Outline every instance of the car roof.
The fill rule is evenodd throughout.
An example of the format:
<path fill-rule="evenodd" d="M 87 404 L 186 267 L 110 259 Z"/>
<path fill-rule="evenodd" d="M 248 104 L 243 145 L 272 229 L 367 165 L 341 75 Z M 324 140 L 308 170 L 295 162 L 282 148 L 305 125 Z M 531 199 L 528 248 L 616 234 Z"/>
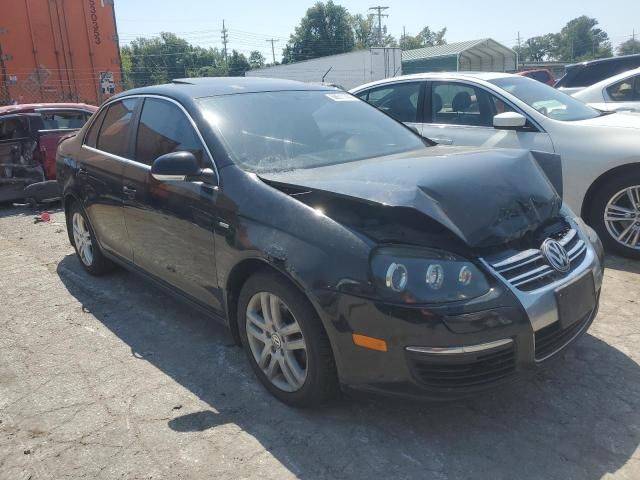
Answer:
<path fill-rule="evenodd" d="M 28 113 L 43 109 L 76 109 L 85 110 L 93 112 L 97 111 L 97 107 L 82 103 L 33 103 L 29 104 L 23 104 L 4 106 L 0 107 L 0 115 L 11 113 L 13 114 L 18 113 Z"/>
<path fill-rule="evenodd" d="M 351 91 L 356 91 L 378 85 L 382 85 L 388 83 L 392 83 L 397 81 L 412 80 L 421 80 L 450 78 L 457 79 L 473 79 L 487 81 L 495 80 L 499 78 L 512 77 L 517 76 L 512 74 L 499 72 L 480 72 L 466 71 L 464 72 L 429 72 L 393 77 L 365 84 L 352 89 Z"/>
<path fill-rule="evenodd" d="M 256 77 L 209 77 L 205 78 L 197 78 L 175 79 L 172 83 L 147 87 L 138 88 L 126 91 L 113 98 L 118 98 L 133 95 L 158 95 L 165 96 L 179 100 L 192 100 L 198 98 L 245 93 L 271 92 L 278 91 L 301 91 L 305 90 L 312 91 L 336 91 L 336 88 L 327 86 L 280 79 Z"/>
<path fill-rule="evenodd" d="M 630 54 L 632 55 L 615 56 L 587 61 L 571 64 L 565 67 L 567 71 L 575 68 L 581 66 L 587 66 L 597 64 L 623 61 L 627 59 L 637 58 L 640 59 L 640 54 Z"/>

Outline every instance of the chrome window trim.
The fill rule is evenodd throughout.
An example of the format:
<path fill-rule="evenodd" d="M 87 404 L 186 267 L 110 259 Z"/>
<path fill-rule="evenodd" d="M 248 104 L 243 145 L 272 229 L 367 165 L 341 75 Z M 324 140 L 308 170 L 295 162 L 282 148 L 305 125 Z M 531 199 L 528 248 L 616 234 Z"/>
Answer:
<path fill-rule="evenodd" d="M 113 159 L 135 166 L 143 168 L 150 171 L 151 170 L 151 166 L 123 157 L 114 154 L 83 144 L 82 148 L 101 155 L 107 156 Z"/>
<path fill-rule="evenodd" d="M 513 338 L 509 338 L 486 343 L 474 345 L 453 347 L 417 347 L 409 346 L 405 348 L 407 351 L 421 353 L 443 355 L 452 355 L 474 353 L 480 352 L 508 345 L 513 343 Z"/>
<path fill-rule="evenodd" d="M 90 120 L 91 123 L 87 122 L 88 125 L 82 139 L 82 148 L 86 148 L 93 152 L 107 155 L 115 159 L 128 162 L 128 163 L 146 167 L 150 170 L 150 166 L 144 163 L 122 157 L 105 152 L 97 148 L 86 145 L 86 137 L 99 113 L 113 103 L 131 98 L 152 98 L 167 101 L 176 105 L 181 110 L 188 120 L 195 131 L 209 159 L 211 165 L 216 175 L 218 185 L 220 185 L 221 181 L 218 169 L 210 150 L 194 120 L 182 104 L 172 98 L 154 94 L 135 94 L 122 96 L 111 98 L 103 104 L 98 111 L 93 114 Z"/>

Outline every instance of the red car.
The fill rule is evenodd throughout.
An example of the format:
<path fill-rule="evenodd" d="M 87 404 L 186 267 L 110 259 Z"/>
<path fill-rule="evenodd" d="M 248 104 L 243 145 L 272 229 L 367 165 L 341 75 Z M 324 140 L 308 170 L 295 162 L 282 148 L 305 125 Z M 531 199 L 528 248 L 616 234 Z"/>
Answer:
<path fill-rule="evenodd" d="M 55 158 L 57 146 L 61 138 L 81 128 L 98 107 L 85 104 L 71 103 L 44 103 L 42 104 L 26 104 L 0 107 L 0 203 L 35 196 L 41 197 L 46 192 L 55 191 Z M 38 187 L 30 192 L 24 188 L 37 183 Z"/>
<path fill-rule="evenodd" d="M 546 69 L 532 69 L 530 70 L 525 70 L 517 73 L 517 75 L 525 76 L 541 82 L 546 84 L 550 86 L 555 86 L 556 80 L 553 74 L 550 70 Z"/>

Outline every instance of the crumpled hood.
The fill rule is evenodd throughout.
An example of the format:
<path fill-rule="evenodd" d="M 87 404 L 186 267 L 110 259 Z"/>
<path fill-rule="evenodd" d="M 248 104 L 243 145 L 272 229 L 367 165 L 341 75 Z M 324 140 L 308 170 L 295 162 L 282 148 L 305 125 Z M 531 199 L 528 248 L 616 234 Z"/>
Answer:
<path fill-rule="evenodd" d="M 471 247 L 482 247 L 500 244 L 522 237 L 559 213 L 563 201 L 536 160 L 536 156 L 550 156 L 533 152 L 503 149 L 495 150 L 442 147 L 431 148 L 397 155 L 315 168 L 276 173 L 264 173 L 259 176 L 268 183 L 328 193 L 386 207 L 402 207 L 414 209 L 440 223 Z"/>

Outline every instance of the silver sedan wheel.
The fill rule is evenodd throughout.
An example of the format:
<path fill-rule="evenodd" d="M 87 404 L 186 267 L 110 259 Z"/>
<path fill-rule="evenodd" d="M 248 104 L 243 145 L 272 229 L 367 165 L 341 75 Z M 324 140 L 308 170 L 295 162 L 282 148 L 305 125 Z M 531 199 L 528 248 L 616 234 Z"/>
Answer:
<path fill-rule="evenodd" d="M 258 366 L 273 385 L 286 392 L 294 392 L 300 389 L 303 385 L 307 376 L 307 349 L 300 325 L 285 303 L 276 295 L 266 292 L 259 292 L 250 299 L 246 312 L 246 331 L 250 350 Z"/>
<path fill-rule="evenodd" d="M 93 263 L 93 250 L 90 232 L 83 216 L 79 213 L 75 212 L 72 218 L 72 225 L 74 241 L 78 254 L 82 262 L 89 268 Z"/>
<path fill-rule="evenodd" d="M 606 227 L 610 235 L 619 243 L 628 248 L 640 250 L 640 186 L 630 186 L 617 193 L 610 199 L 605 208 L 604 217 Z"/>

